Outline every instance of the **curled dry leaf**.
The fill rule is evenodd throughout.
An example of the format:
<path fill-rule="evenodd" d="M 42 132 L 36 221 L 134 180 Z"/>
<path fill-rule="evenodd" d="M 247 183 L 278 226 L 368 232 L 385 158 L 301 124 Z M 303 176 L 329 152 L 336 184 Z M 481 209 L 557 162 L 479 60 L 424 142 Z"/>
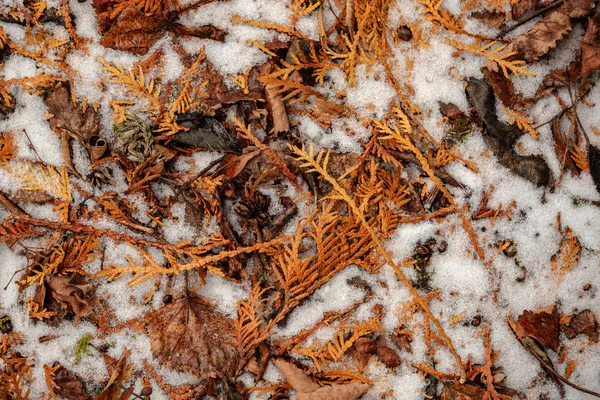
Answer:
<path fill-rule="evenodd" d="M 71 312 L 75 313 L 76 321 L 90 315 L 94 307 L 98 302 L 97 298 L 93 295 L 94 286 L 91 284 L 80 284 L 76 283 L 76 278 L 71 276 L 57 276 L 46 280 L 38 286 L 33 300 L 39 307 L 40 310 L 45 308 L 51 311 L 60 310 L 63 312 L 58 313 L 59 320 L 64 317 L 66 313 Z"/>
<path fill-rule="evenodd" d="M 510 51 L 517 51 L 528 62 L 536 61 L 547 53 L 556 46 L 559 41 L 572 30 L 572 24 L 571 19 L 574 19 L 583 17 L 593 10 L 597 0 L 571 0 L 565 2 L 559 7 L 549 12 L 543 19 L 538 22 L 528 31 L 517 37 L 510 46 Z"/>
<path fill-rule="evenodd" d="M 538 155 L 522 156 L 516 153 L 514 146 L 523 133 L 516 125 L 511 125 L 501 122 L 496 115 L 495 97 L 492 88 L 484 79 L 470 79 L 466 90 L 468 100 L 475 109 L 484 128 L 484 139 L 486 143 L 492 150 L 498 159 L 499 163 L 514 173 L 539 186 L 547 186 L 552 180 L 550 169 L 544 159 Z"/>
<path fill-rule="evenodd" d="M 90 107 L 87 108 L 85 114 L 78 105 L 73 103 L 70 90 L 64 86 L 60 86 L 52 91 L 45 99 L 45 103 L 48 107 L 48 111 L 52 116 L 49 121 L 51 128 L 58 133 L 65 131 L 71 136 L 87 144 L 92 137 L 98 137 L 100 128 L 100 116 Z"/>
<path fill-rule="evenodd" d="M 123 394 L 127 392 L 122 392 L 123 383 L 128 380 L 133 370 L 134 365 L 127 360 L 131 354 L 131 350 L 125 349 L 118 361 L 115 359 L 105 354 L 104 359 L 109 377 L 109 379 L 104 389 L 94 400 L 110 400 L 121 399 Z"/>
<path fill-rule="evenodd" d="M 589 310 L 585 310 L 573 316 L 572 315 L 569 323 L 561 326 L 561 330 L 564 332 L 568 339 L 573 339 L 579 335 L 587 335 L 593 343 L 597 343 L 599 338 L 598 327 L 594 313 Z"/>
<path fill-rule="evenodd" d="M 114 21 L 103 35 L 100 44 L 105 47 L 129 52 L 140 55 L 146 54 L 150 48 L 163 34 L 161 27 L 163 22 L 158 16 L 145 14 L 138 9 L 134 4 L 124 9 Z"/>
<path fill-rule="evenodd" d="M 150 340 L 152 353 L 159 362 L 168 368 L 206 378 L 211 377 L 233 376 L 237 368 L 238 360 L 235 329 L 233 321 L 215 309 L 214 305 L 203 297 L 197 296 L 185 296 L 151 313 L 148 318 Z"/>
<path fill-rule="evenodd" d="M 297 400 L 355 400 L 367 392 L 370 386 L 368 384 L 355 382 L 343 385 L 338 384 L 325 386 L 320 386 L 309 378 L 301 369 L 290 363 L 282 360 L 275 360 L 274 362 L 277 368 L 280 370 L 288 384 L 296 391 Z"/>
<path fill-rule="evenodd" d="M 552 348 L 557 353 L 559 345 L 559 317 L 556 304 L 534 311 L 525 310 L 518 318 L 516 322 L 516 334 L 520 341 L 528 337 L 536 339 L 541 345 Z"/>

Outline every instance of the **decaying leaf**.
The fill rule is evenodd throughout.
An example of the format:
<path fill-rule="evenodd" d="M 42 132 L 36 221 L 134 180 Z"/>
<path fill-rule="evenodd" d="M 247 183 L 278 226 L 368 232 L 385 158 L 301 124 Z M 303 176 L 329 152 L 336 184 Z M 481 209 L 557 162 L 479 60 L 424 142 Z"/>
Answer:
<path fill-rule="evenodd" d="M 84 388 L 84 382 L 82 378 L 72 373 L 65 368 L 61 366 L 55 374 L 53 381 L 57 386 L 53 391 L 59 396 L 67 400 L 87 400 L 91 398 Z"/>
<path fill-rule="evenodd" d="M 551 175 L 549 167 L 542 157 L 534 155 L 528 156 L 522 156 L 517 154 L 514 148 L 516 142 L 524 133 L 515 125 L 510 125 L 500 122 L 496 114 L 495 97 L 491 87 L 485 80 L 470 79 L 467 88 L 467 97 L 475 109 L 484 128 L 484 140 L 498 158 L 499 163 L 516 174 L 539 186 L 547 186 L 551 181 Z"/>
<path fill-rule="evenodd" d="M 538 22 L 528 31 L 517 37 L 510 46 L 511 51 L 516 51 L 528 62 L 536 61 L 541 57 L 548 53 L 551 49 L 555 48 L 558 42 L 572 30 L 572 24 L 571 19 L 581 18 L 588 14 L 594 7 L 597 1 L 595 0 L 573 0 L 566 1 L 559 7 L 549 12 L 543 19 Z"/>
<path fill-rule="evenodd" d="M 71 276 L 54 276 L 56 277 L 46 279 L 42 284 L 38 285 L 33 301 L 38 306 L 40 310 L 47 309 L 56 314 L 60 321 L 67 313 L 71 312 L 75 314 L 76 321 L 90 315 L 98 301 L 98 299 L 93 295 L 94 285 L 90 284 L 82 284 L 76 283 L 76 278 Z"/>
<path fill-rule="evenodd" d="M 72 137 L 81 141 L 86 145 L 93 136 L 98 137 L 100 129 L 100 116 L 89 106 L 84 113 L 78 105 L 73 103 L 70 90 L 66 86 L 61 86 L 51 91 L 49 95 L 45 98 L 45 102 L 48 108 L 48 111 L 52 116 L 49 121 L 51 128 L 58 133 L 65 131 Z"/>
<path fill-rule="evenodd" d="M 483 400 L 486 394 L 486 390 L 479 386 L 470 383 L 462 384 L 454 382 L 445 383 L 439 400 Z"/>
<path fill-rule="evenodd" d="M 233 376 L 237 368 L 238 358 L 236 347 L 236 338 L 234 322 L 216 310 L 214 305 L 203 297 L 195 296 L 185 296 L 153 312 L 148 318 L 151 349 L 154 356 L 159 362 L 168 368 L 206 378 L 210 377 Z"/>
<path fill-rule="evenodd" d="M 521 340 L 527 337 L 535 338 L 541 345 L 551 348 L 557 353 L 559 345 L 559 319 L 557 307 L 555 304 L 535 311 L 526 310 L 519 316 L 516 322 L 516 335 Z"/>
<path fill-rule="evenodd" d="M 290 363 L 282 360 L 275 360 L 274 362 L 277 368 L 280 370 L 288 384 L 296 391 L 297 400 L 355 400 L 368 391 L 370 385 L 362 383 L 355 382 L 343 385 L 338 384 L 325 386 L 320 386 L 305 375 L 301 369 Z"/>
<path fill-rule="evenodd" d="M 128 399 L 131 394 L 133 387 L 123 392 L 122 388 L 131 375 L 134 365 L 128 361 L 131 354 L 131 350 L 125 349 L 118 361 L 115 359 L 105 354 L 104 359 L 109 376 L 109 379 L 104 389 L 94 400 L 112 400 L 125 398 Z M 123 395 L 129 391 L 129 396 Z"/>
<path fill-rule="evenodd" d="M 571 316 L 569 324 L 561 325 L 561 330 L 564 332 L 568 339 L 573 339 L 579 335 L 587 335 L 593 343 L 597 343 L 599 338 L 598 327 L 594 313 L 589 310 L 585 310 L 577 314 Z"/>
<path fill-rule="evenodd" d="M 195 112 L 182 115 L 178 117 L 177 123 L 188 130 L 178 132 L 173 138 L 173 143 L 180 146 L 196 148 L 208 150 L 239 153 L 240 151 L 235 135 L 231 134 L 216 118 L 204 116 L 200 113 Z"/>

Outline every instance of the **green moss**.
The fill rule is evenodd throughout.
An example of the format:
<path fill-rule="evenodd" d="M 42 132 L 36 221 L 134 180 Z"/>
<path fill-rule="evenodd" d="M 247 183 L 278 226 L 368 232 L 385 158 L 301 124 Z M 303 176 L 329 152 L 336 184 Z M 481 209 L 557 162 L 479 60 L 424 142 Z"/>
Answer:
<path fill-rule="evenodd" d="M 77 361 L 77 362 L 81 362 L 82 356 L 84 354 L 90 355 L 90 349 L 89 349 L 91 342 L 90 343 L 90 338 L 91 338 L 89 334 L 85 334 L 78 342 L 74 351 Z"/>

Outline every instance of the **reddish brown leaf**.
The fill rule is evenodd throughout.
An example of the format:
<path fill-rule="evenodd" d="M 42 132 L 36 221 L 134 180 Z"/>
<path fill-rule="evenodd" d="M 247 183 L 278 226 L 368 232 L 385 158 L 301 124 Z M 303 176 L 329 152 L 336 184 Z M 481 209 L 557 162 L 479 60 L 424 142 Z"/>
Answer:
<path fill-rule="evenodd" d="M 470 16 L 486 24 L 491 27 L 495 28 L 499 28 L 503 27 L 506 21 L 506 14 L 494 11 L 482 10 L 484 11 L 477 11 L 472 13 Z"/>
<path fill-rule="evenodd" d="M 371 358 L 375 353 L 377 349 L 375 342 L 372 338 L 362 337 L 355 341 L 352 347 L 349 352 L 352 358 L 354 358 L 358 364 L 362 367 L 366 366 Z"/>
<path fill-rule="evenodd" d="M 123 392 L 122 389 L 124 382 L 128 380 L 133 370 L 133 363 L 129 363 L 128 360 L 131 354 L 131 350 L 125 349 L 118 361 L 115 359 L 105 354 L 104 359 L 109 376 L 109 379 L 104 389 L 94 400 L 111 400 L 120 399 L 120 396 L 128 391 Z"/>
<path fill-rule="evenodd" d="M 104 34 L 100 42 L 102 46 L 113 49 L 127 51 L 135 54 L 142 55 L 146 53 L 163 34 L 164 20 L 154 15 L 142 13 L 135 5 L 131 5 L 123 10 Z"/>
<path fill-rule="evenodd" d="M 367 392 L 370 386 L 366 384 L 355 382 L 343 385 L 336 384 L 334 385 L 320 386 L 305 375 L 303 371 L 291 363 L 281 360 L 275 360 L 274 362 L 277 368 L 280 370 L 288 384 L 295 390 L 298 400 L 355 400 Z"/>
<path fill-rule="evenodd" d="M 59 276 L 50 279 L 47 283 L 51 296 L 60 303 L 63 308 L 74 313 L 78 319 L 89 315 L 97 301 L 96 297 L 89 297 L 95 287 L 91 284 L 74 284 L 74 278 L 69 276 Z"/>
<path fill-rule="evenodd" d="M 84 389 L 84 383 L 81 377 L 73 374 L 63 367 L 61 367 L 57 371 L 53 380 L 58 387 L 54 389 L 55 392 L 58 396 L 67 400 L 87 400 L 91 398 Z"/>
<path fill-rule="evenodd" d="M 376 348 L 376 355 L 385 366 L 389 368 L 395 368 L 399 366 L 401 362 L 400 358 L 395 350 L 389 347 L 387 341 L 385 337 L 380 334 L 374 341 Z"/>
<path fill-rule="evenodd" d="M 582 40 L 582 53 L 581 62 L 582 64 L 581 75 L 585 77 L 589 76 L 589 75 L 600 67 L 600 29 L 599 25 L 595 19 L 589 19 L 588 26 Z"/>
<path fill-rule="evenodd" d="M 566 325 L 561 326 L 562 331 L 564 332 L 568 339 L 573 339 L 579 335 L 587 335 L 593 343 L 597 343 L 599 338 L 598 327 L 595 316 L 591 310 L 585 310 L 573 316 L 572 317 L 571 321 Z"/>
<path fill-rule="evenodd" d="M 235 325 L 232 320 L 217 311 L 212 303 L 200 296 L 187 296 L 166 305 L 152 313 L 149 317 L 149 331 L 152 353 L 159 362 L 168 368 L 203 377 L 212 377 L 233 376 L 237 368 L 238 358 L 236 347 Z"/>
<path fill-rule="evenodd" d="M 534 10 L 538 7 L 538 0 L 520 0 L 515 3 L 513 1 L 512 10 L 512 17 L 515 21 L 528 12 Z"/>
<path fill-rule="evenodd" d="M 466 118 L 466 116 L 455 104 L 451 103 L 439 102 L 439 108 L 442 115 L 443 116 L 451 120 Z"/>
<path fill-rule="evenodd" d="M 392 341 L 401 349 L 405 350 L 409 353 L 412 353 L 412 345 L 411 347 L 412 338 L 409 334 L 404 332 L 404 325 L 400 325 L 391 337 Z"/>
<path fill-rule="evenodd" d="M 518 318 L 516 322 L 516 335 L 521 340 L 527 337 L 531 337 L 537 340 L 543 346 L 549 347 L 555 351 L 558 351 L 559 343 L 559 318 L 556 304 L 534 311 L 525 310 Z"/>
<path fill-rule="evenodd" d="M 439 400 L 483 400 L 486 394 L 486 390 L 476 385 L 467 383 L 462 385 L 458 383 L 452 382 L 448 382 L 444 384 L 444 387 Z"/>

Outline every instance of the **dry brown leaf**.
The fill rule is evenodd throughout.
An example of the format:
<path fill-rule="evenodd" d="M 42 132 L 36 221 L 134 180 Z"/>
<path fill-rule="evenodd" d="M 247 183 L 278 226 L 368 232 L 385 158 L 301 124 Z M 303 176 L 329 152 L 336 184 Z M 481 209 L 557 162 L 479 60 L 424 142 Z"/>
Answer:
<path fill-rule="evenodd" d="M 164 21 L 160 18 L 154 15 L 142 13 L 135 5 L 131 5 L 123 10 L 103 35 L 100 44 L 105 47 L 130 52 L 139 55 L 146 54 L 150 48 L 163 34 L 163 27 Z"/>
<path fill-rule="evenodd" d="M 483 400 L 486 394 L 486 390 L 479 386 L 472 384 L 467 383 L 462 385 L 458 383 L 452 382 L 448 382 L 444 384 L 444 387 L 439 400 Z"/>
<path fill-rule="evenodd" d="M 58 387 L 54 389 L 55 393 L 62 398 L 68 400 L 87 400 L 91 398 L 84 389 L 84 383 L 82 378 L 69 372 L 67 369 L 61 366 L 56 373 L 53 380 Z"/>
<path fill-rule="evenodd" d="M 522 16 L 527 13 L 538 8 L 538 0 L 519 0 L 515 2 L 513 1 L 511 13 L 512 13 L 512 20 L 518 20 Z"/>
<path fill-rule="evenodd" d="M 582 39 L 581 76 L 586 77 L 596 70 L 600 67 L 600 28 L 596 19 L 589 19 L 588 27 Z"/>
<path fill-rule="evenodd" d="M 523 58 L 528 62 L 536 61 L 547 53 L 552 49 L 556 47 L 558 41 L 560 40 L 572 30 L 571 19 L 580 18 L 588 14 L 595 6 L 597 0 L 572 0 L 565 2 L 559 7 L 549 13 L 529 30 L 516 38 L 510 47 L 510 51 L 518 51 Z"/>
<path fill-rule="evenodd" d="M 285 105 L 281 94 L 277 93 L 276 85 L 272 84 L 265 84 L 265 95 L 273 121 L 273 134 L 277 135 L 278 133 L 289 132 L 290 128 L 289 122 Z"/>
<path fill-rule="evenodd" d="M 74 284 L 74 279 L 69 276 L 59 276 L 51 279 L 47 282 L 51 296 L 59 302 L 62 306 L 64 308 L 75 313 L 77 318 L 85 317 L 89 315 L 97 301 L 95 297 L 85 298 L 94 290 L 94 285 L 90 284 Z"/>
<path fill-rule="evenodd" d="M 564 332 L 568 339 L 573 339 L 579 335 L 587 335 L 593 343 L 597 343 L 599 338 L 598 327 L 594 313 L 589 310 L 585 310 L 575 315 L 573 315 L 569 323 L 561 326 L 561 330 Z"/>
<path fill-rule="evenodd" d="M 559 318 L 556 304 L 534 311 L 525 310 L 518 318 L 516 322 L 516 335 L 521 340 L 527 337 L 535 338 L 541 345 L 552 348 L 556 353 L 559 346 Z"/>
<path fill-rule="evenodd" d="M 109 400 L 122 399 L 120 397 L 123 393 L 121 388 L 126 380 L 129 378 L 133 370 L 133 363 L 129 363 L 128 359 L 131 354 L 131 350 L 125 349 L 118 361 L 108 355 L 104 355 L 104 359 L 109 375 L 109 379 L 105 388 L 94 400 Z"/>
<path fill-rule="evenodd" d="M 300 369 L 291 363 L 281 360 L 275 360 L 274 362 L 277 368 L 280 370 L 288 384 L 295 390 L 298 400 L 354 400 L 358 398 L 368 391 L 370 385 L 363 383 L 354 382 L 349 384 L 342 385 L 334 384 L 336 385 L 320 386 L 314 382 Z"/>
<path fill-rule="evenodd" d="M 98 136 L 100 128 L 100 116 L 89 106 L 84 114 L 78 105 L 73 103 L 70 90 L 64 85 L 53 90 L 45 99 L 45 103 L 48 107 L 48 111 L 52 116 L 49 121 L 51 127 L 55 132 L 60 133 L 65 131 L 73 137 L 87 144 L 90 139 L 94 136 Z"/>
<path fill-rule="evenodd" d="M 236 338 L 234 322 L 218 311 L 211 302 L 200 296 L 185 296 L 151 313 L 148 320 L 151 349 L 154 356 L 165 367 L 181 372 L 189 373 L 206 378 L 210 377 L 233 376 L 237 368 L 238 358 L 236 347 Z"/>

